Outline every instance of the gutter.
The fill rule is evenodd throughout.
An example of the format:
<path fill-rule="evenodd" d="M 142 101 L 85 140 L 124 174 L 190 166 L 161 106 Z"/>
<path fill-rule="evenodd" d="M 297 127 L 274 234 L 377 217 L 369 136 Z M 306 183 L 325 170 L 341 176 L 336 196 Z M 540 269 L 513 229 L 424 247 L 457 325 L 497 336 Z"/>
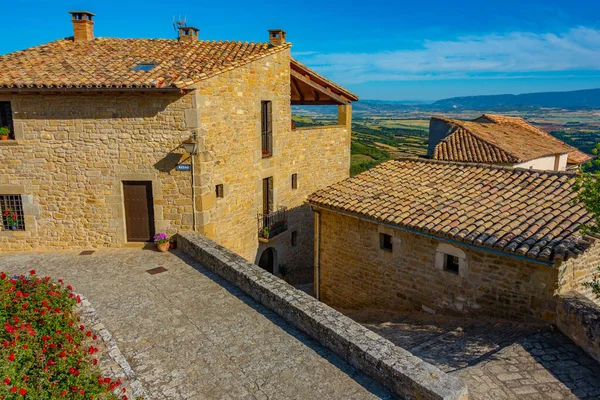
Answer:
<path fill-rule="evenodd" d="M 321 270 L 320 266 L 320 262 L 321 224 L 321 213 L 313 208 L 315 219 L 315 250 L 314 267 L 315 269 L 314 274 L 315 278 L 314 285 L 314 294 L 316 299 L 320 301 L 320 274 Z"/>
<path fill-rule="evenodd" d="M 46 93 L 66 93 L 68 92 L 73 93 L 84 92 L 88 93 L 91 92 L 118 92 L 133 93 L 137 92 L 146 93 L 183 93 L 184 89 L 176 88 L 130 88 L 124 87 L 120 88 L 114 87 L 115 88 L 92 87 L 89 88 L 85 87 L 65 87 L 61 88 L 55 87 L 56 88 L 36 87 L 27 88 L 11 87 L 0 87 L 0 92 L 31 93 L 37 93 L 41 92 Z"/>
<path fill-rule="evenodd" d="M 520 260 L 540 264 L 546 266 L 554 267 L 553 263 L 515 254 L 476 245 L 460 241 L 426 233 L 413 229 L 403 227 L 396 225 L 385 223 L 362 217 L 349 213 L 317 205 L 311 204 L 313 210 L 318 209 L 329 211 L 353 218 L 355 218 L 367 222 L 373 223 L 402 231 L 431 238 L 449 243 L 492 253 L 493 254 L 514 258 Z"/>

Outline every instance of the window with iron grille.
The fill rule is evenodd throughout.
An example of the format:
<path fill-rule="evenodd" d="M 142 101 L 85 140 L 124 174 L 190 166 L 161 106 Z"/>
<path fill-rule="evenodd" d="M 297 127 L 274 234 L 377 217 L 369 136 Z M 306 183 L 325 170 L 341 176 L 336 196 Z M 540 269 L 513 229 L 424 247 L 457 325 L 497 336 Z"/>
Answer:
<path fill-rule="evenodd" d="M 293 175 L 292 173 L 292 178 L 291 183 L 292 189 L 297 189 L 298 185 L 298 178 L 296 173 L 294 173 Z"/>
<path fill-rule="evenodd" d="M 272 101 L 261 101 L 261 135 L 262 157 L 264 158 L 272 156 L 272 147 L 273 143 L 272 132 Z"/>
<path fill-rule="evenodd" d="M 0 209 L 2 221 L 2 230 L 11 230 L 24 231 L 25 227 L 21 195 L 0 195 Z"/>
<path fill-rule="evenodd" d="M 449 254 L 445 254 L 444 257 L 444 270 L 451 273 L 458 274 L 459 274 L 459 267 L 460 261 L 459 257 L 454 256 Z"/>
<path fill-rule="evenodd" d="M 11 103 L 8 101 L 0 101 L 0 127 L 4 127 L 8 128 L 10 132 L 9 135 L 9 139 L 14 139 L 14 132 L 13 125 L 12 112 Z"/>

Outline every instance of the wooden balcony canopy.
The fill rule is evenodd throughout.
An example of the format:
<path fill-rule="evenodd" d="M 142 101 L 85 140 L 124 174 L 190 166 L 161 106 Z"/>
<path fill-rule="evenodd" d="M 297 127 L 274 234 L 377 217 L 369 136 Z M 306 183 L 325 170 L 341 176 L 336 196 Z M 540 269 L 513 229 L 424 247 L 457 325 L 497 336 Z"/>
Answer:
<path fill-rule="evenodd" d="M 306 66 L 293 59 L 290 64 L 291 82 L 291 105 L 345 105 L 358 100 L 357 96 L 338 85 L 320 75 Z"/>

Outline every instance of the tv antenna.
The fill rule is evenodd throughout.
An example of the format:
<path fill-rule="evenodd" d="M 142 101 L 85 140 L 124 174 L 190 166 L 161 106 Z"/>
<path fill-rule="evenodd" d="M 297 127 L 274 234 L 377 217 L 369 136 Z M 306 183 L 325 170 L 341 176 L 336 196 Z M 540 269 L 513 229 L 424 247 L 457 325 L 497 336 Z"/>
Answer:
<path fill-rule="evenodd" d="M 179 32 L 179 29 L 187 26 L 187 18 L 184 14 L 184 18 L 182 20 L 180 14 L 177 19 L 173 15 L 173 27 L 176 32 Z"/>

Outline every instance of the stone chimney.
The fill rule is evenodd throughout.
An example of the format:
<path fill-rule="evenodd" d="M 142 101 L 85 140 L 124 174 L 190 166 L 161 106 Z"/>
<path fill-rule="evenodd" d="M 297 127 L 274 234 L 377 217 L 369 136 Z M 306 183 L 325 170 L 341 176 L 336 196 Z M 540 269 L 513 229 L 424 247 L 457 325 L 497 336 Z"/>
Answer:
<path fill-rule="evenodd" d="M 179 39 L 180 41 L 189 42 L 194 42 L 198 41 L 198 37 L 199 29 L 194 27 L 183 26 L 179 26 Z"/>
<path fill-rule="evenodd" d="M 90 41 L 94 39 L 93 27 L 94 23 L 92 19 L 96 15 L 92 13 L 87 11 L 68 11 L 72 15 L 72 19 L 74 34 L 74 42 L 85 42 Z"/>
<path fill-rule="evenodd" d="M 275 29 L 273 30 L 269 30 L 269 41 L 271 46 L 278 46 L 283 44 L 286 43 L 286 32 L 280 29 Z"/>

